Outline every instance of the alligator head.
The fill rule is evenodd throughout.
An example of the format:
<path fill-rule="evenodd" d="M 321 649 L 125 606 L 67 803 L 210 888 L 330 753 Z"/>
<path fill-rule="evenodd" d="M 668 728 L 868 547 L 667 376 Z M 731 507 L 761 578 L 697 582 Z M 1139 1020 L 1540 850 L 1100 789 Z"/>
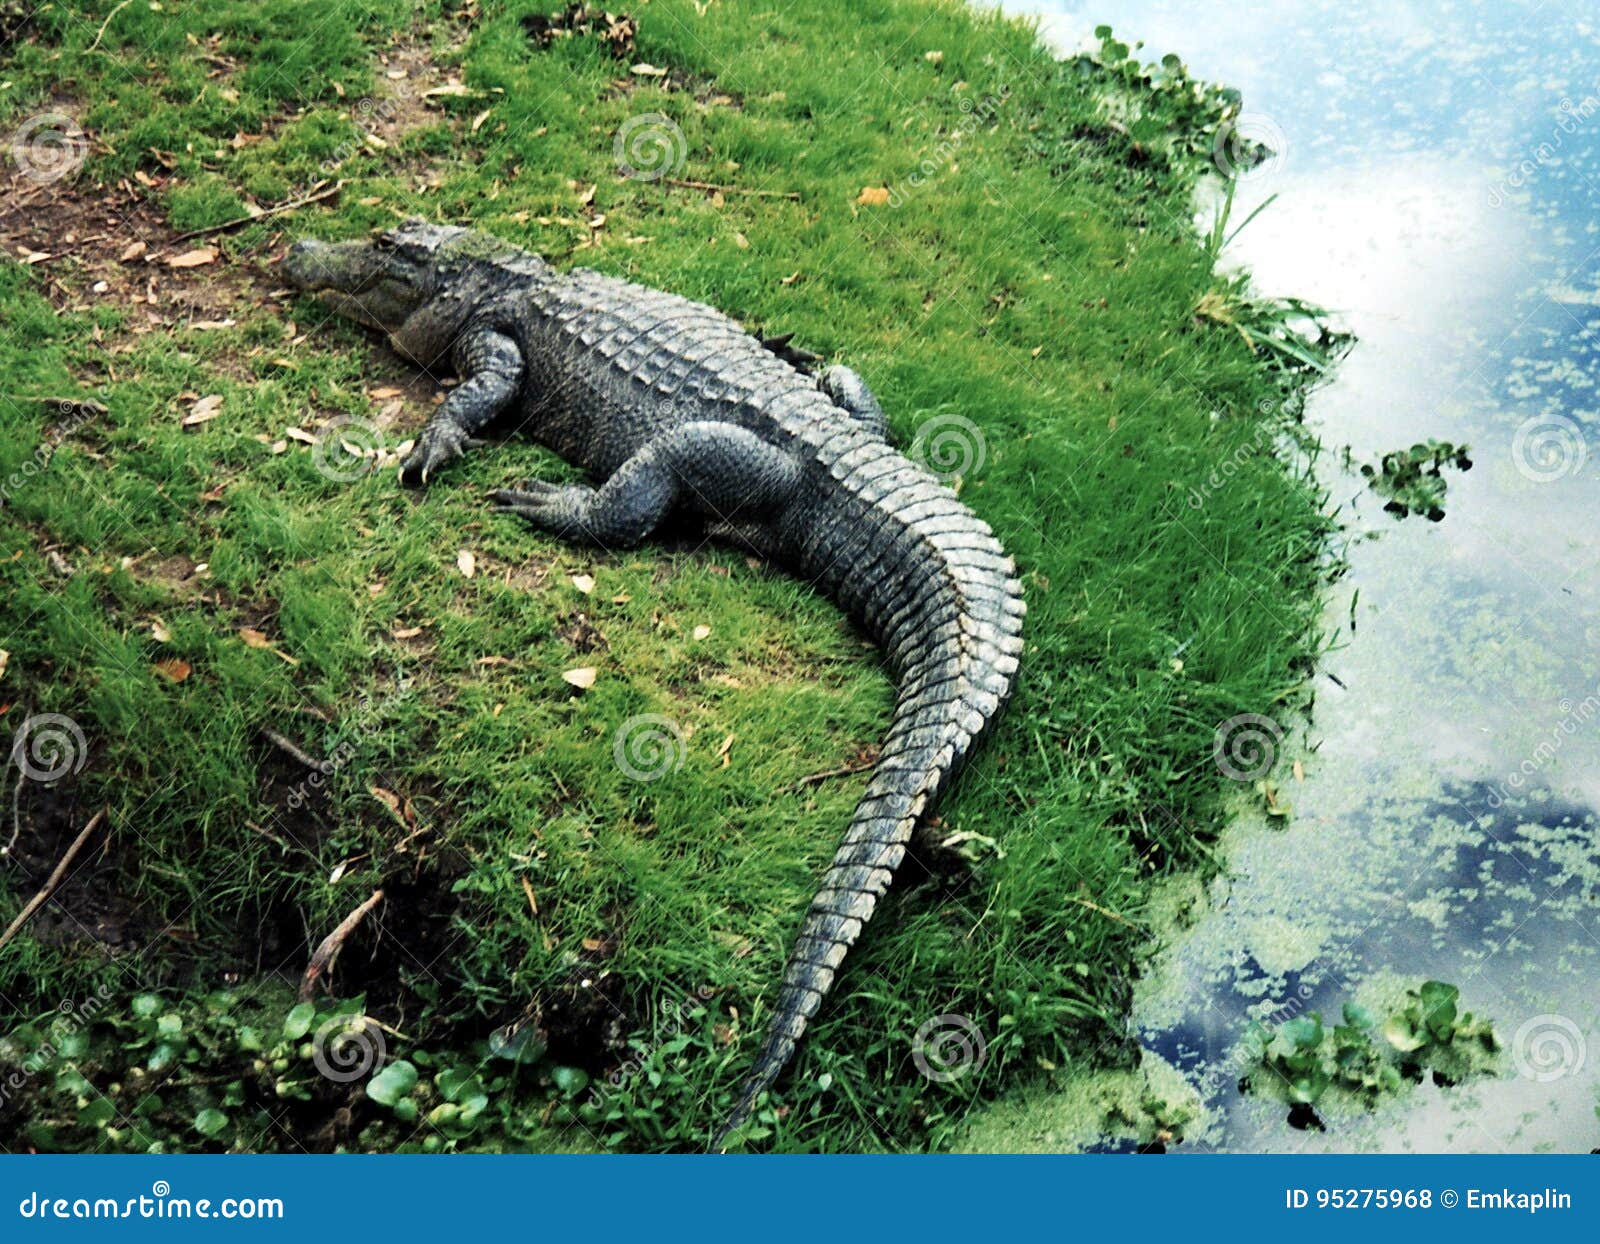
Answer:
<path fill-rule="evenodd" d="M 539 260 L 488 234 L 411 219 L 370 239 L 336 243 L 308 239 L 295 242 L 281 263 L 284 276 L 293 287 L 319 294 L 322 301 L 340 315 L 388 334 L 397 349 L 426 367 L 450 348 L 467 316 L 501 284 L 495 274 L 506 268 L 550 272 Z"/>

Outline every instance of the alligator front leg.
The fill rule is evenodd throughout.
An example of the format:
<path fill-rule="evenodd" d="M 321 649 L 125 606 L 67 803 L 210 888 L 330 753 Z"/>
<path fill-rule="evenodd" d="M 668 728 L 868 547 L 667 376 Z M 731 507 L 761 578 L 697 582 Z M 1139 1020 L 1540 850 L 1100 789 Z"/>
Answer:
<path fill-rule="evenodd" d="M 455 366 L 463 379 L 431 417 L 401 468 L 401 482 L 409 486 L 425 485 L 439 468 L 479 443 L 475 436 L 515 398 L 525 368 L 520 350 L 509 336 L 486 329 L 464 335 L 455 352 Z"/>
<path fill-rule="evenodd" d="M 888 423 L 881 406 L 860 375 L 851 368 L 841 365 L 833 365 L 817 377 L 817 387 L 838 406 L 878 437 L 888 441 Z"/>
<path fill-rule="evenodd" d="M 724 523 L 778 507 L 792 495 L 799 471 L 791 457 L 742 427 L 701 420 L 663 433 L 630 458 L 597 490 L 586 485 L 560 485 L 531 481 L 520 490 L 501 490 L 492 494 L 500 512 L 518 514 L 538 528 L 566 538 L 607 547 L 630 547 L 645 539 L 677 505 L 688 506 Z"/>

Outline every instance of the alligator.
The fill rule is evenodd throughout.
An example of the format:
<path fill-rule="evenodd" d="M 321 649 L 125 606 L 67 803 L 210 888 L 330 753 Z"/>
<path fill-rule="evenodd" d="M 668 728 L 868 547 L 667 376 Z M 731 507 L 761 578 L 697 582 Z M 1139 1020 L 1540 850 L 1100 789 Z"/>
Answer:
<path fill-rule="evenodd" d="M 698 517 L 710 535 L 757 551 L 835 599 L 879 642 L 898 687 L 891 727 L 852 819 L 799 928 L 761 1045 L 731 1113 L 712 1145 L 722 1149 L 784 1069 L 905 855 L 914 830 L 999 714 L 1018 671 L 1024 608 L 1015 566 L 991 531 L 939 478 L 892 446 L 883 408 L 858 374 L 839 364 L 812 375 L 784 339 L 766 343 L 708 305 L 581 268 L 561 272 L 532 253 L 483 232 L 410 220 L 371 239 L 334 243 L 303 239 L 288 249 L 282 268 L 291 286 L 320 295 L 333 310 L 385 334 L 395 350 L 427 371 L 448 370 L 460 379 L 421 431 L 399 471 L 403 484 L 425 485 L 492 425 L 522 432 L 589 474 L 592 484 L 531 482 L 491 493 L 496 508 L 557 537 L 609 549 L 637 545 L 670 516 Z"/>

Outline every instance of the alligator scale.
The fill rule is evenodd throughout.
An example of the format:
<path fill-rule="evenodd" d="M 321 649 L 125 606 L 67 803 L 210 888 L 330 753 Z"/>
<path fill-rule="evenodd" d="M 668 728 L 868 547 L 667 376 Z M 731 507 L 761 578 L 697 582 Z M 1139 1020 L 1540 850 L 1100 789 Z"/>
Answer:
<path fill-rule="evenodd" d="M 294 286 L 321 292 L 343 314 L 386 333 L 396 350 L 426 368 L 448 368 L 460 377 L 400 468 L 404 483 L 425 484 L 494 420 L 516 427 L 588 473 L 593 486 L 538 482 L 493 494 L 498 507 L 560 537 L 609 548 L 637 545 L 673 512 L 698 513 L 714 533 L 757 549 L 841 603 L 881 645 L 899 688 L 892 724 L 873 774 L 797 934 L 766 1035 L 718 1147 L 781 1073 L 901 861 L 913 831 L 1001 709 L 1018 669 L 1024 608 L 1013 564 L 989 529 L 941 482 L 890 445 L 882 409 L 857 374 L 838 365 L 812 377 L 794 355 L 763 342 L 709 306 L 582 269 L 561 273 L 537 257 L 483 233 L 411 221 L 368 242 L 295 244 L 283 265 Z"/>

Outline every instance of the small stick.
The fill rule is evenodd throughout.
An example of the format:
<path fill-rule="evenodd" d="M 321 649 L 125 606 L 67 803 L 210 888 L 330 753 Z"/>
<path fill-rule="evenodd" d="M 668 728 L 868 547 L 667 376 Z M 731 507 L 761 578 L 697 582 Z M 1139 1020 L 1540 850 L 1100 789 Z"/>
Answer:
<path fill-rule="evenodd" d="M 84 845 L 108 814 L 108 808 L 102 807 L 80 832 L 63 855 L 41 889 L 34 896 L 0 936 L 0 949 L 5 946 L 51 896 L 65 875 L 67 870 Z"/>
<path fill-rule="evenodd" d="M 317 772 L 323 772 L 323 762 L 317 760 L 287 737 L 269 728 L 263 727 L 261 733 L 263 737 L 307 768 Z"/>
<path fill-rule="evenodd" d="M 659 179 L 668 184 L 680 187 L 708 191 L 729 193 L 760 197 L 772 197 L 800 201 L 800 196 L 798 192 L 770 190 L 711 183 L 701 181 L 668 177 Z"/>
<path fill-rule="evenodd" d="M 85 51 L 85 55 L 92 53 L 97 49 L 112 20 L 129 4 L 132 0 L 121 0 L 111 11 L 100 27 L 93 42 Z"/>
<path fill-rule="evenodd" d="M 834 778 L 848 776 L 867 771 L 875 767 L 879 760 L 875 759 L 863 761 L 806 775 L 791 785 L 788 790 L 793 791 Z"/>
<path fill-rule="evenodd" d="M 1137 927 L 1134 923 L 1123 916 L 1091 901 L 1074 895 L 1067 895 L 1068 900 L 1078 904 L 1129 927 Z"/>
<path fill-rule="evenodd" d="M 254 214 L 187 232 L 172 239 L 173 244 L 204 236 L 229 231 L 256 221 L 261 221 L 334 196 L 345 186 L 342 180 L 324 188 L 314 188 L 313 192 L 294 200 L 287 201 L 262 210 Z M 316 187 L 323 187 L 326 183 L 319 182 Z"/>
<path fill-rule="evenodd" d="M 370 897 L 349 913 L 316 949 L 303 975 L 298 994 L 299 1001 L 304 1002 L 312 999 L 317 981 L 332 965 L 350 934 L 385 897 L 382 888 L 375 890 Z"/>

